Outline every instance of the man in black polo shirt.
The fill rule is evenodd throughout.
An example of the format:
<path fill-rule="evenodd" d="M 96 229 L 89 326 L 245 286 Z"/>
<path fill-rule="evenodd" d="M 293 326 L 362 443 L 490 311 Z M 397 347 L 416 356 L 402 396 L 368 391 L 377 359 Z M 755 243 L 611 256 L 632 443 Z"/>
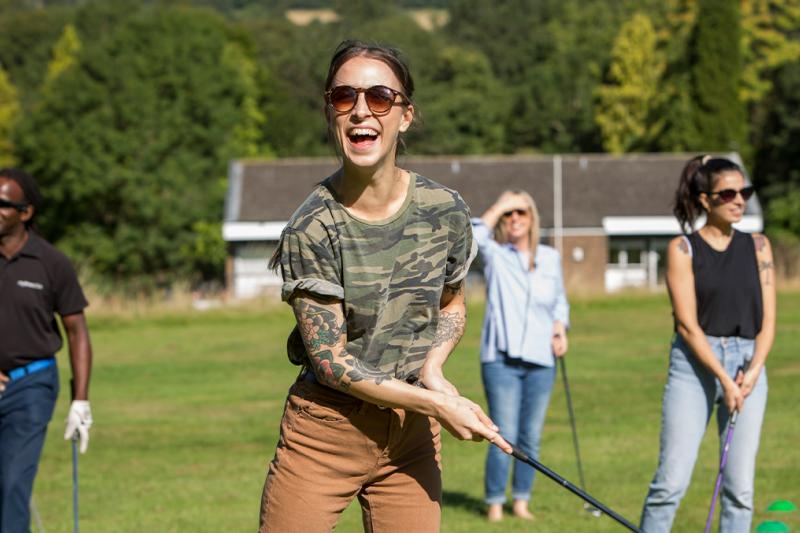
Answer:
<path fill-rule="evenodd" d="M 88 390 L 92 355 L 88 331 L 83 311 L 87 303 L 70 261 L 35 232 L 34 218 L 41 205 L 41 196 L 33 177 L 18 169 L 0 169 L 0 532 L 5 533 L 29 532 L 29 504 L 33 483 L 49 420 L 52 415 L 59 388 L 58 372 L 54 357 L 63 345 L 54 314 L 59 314 L 67 334 L 73 379 L 74 397 L 67 420 L 65 439 L 70 439 L 77 431 L 83 453 L 88 447 L 88 431 L 92 421 L 88 397 Z"/>

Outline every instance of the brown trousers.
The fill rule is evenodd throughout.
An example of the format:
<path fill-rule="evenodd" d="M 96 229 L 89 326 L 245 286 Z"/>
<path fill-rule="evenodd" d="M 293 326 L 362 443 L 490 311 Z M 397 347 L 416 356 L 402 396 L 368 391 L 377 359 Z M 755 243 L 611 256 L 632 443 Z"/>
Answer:
<path fill-rule="evenodd" d="M 308 380 L 300 380 L 290 388 L 282 420 L 280 436 L 274 459 L 270 462 L 262 498 L 259 533 L 320 533 L 332 531 L 339 516 L 355 496 L 359 498 L 365 532 L 370 533 L 403 532 L 439 532 L 441 501 L 441 460 L 440 424 L 435 420 L 420 414 L 400 409 L 385 409 Z"/>

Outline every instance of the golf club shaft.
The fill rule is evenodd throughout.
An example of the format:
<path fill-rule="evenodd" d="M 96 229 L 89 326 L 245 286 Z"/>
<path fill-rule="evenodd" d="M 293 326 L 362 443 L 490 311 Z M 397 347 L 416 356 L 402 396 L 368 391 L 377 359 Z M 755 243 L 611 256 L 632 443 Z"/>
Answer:
<path fill-rule="evenodd" d="M 75 436 L 71 439 L 73 468 L 73 505 L 74 527 L 74 532 L 78 533 L 79 531 L 78 483 L 78 444 L 77 431 Z"/>
<path fill-rule="evenodd" d="M 581 489 L 586 490 L 585 480 L 582 467 L 574 413 L 571 398 L 564 357 L 558 357 L 559 364 L 562 376 L 571 427 L 572 431 L 573 443 L 575 451 L 578 471 Z"/>
<path fill-rule="evenodd" d="M 716 480 L 710 508 L 705 527 L 704 533 L 709 533 L 713 520 L 716 502 L 721 486 L 724 469 L 726 465 L 729 448 L 732 441 L 733 433 L 738 415 L 738 410 L 734 410 L 731 416 L 727 429 L 725 441 L 721 455 L 719 471 Z"/>
<path fill-rule="evenodd" d="M 539 462 L 531 458 L 516 446 L 512 445 L 512 456 L 519 460 L 524 462 L 542 473 L 554 481 L 561 485 L 625 527 L 634 532 L 641 533 L 640 529 L 612 510 L 591 496 Z"/>

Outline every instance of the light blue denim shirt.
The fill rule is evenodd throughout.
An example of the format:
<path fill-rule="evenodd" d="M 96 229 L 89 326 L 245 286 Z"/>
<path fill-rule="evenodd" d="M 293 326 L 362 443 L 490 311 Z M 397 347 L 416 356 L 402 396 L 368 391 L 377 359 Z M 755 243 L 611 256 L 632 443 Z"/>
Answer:
<path fill-rule="evenodd" d="M 487 303 L 481 339 L 481 362 L 491 362 L 503 356 L 499 352 L 504 352 L 510 357 L 545 366 L 555 365 L 551 342 L 554 322 L 558 320 L 568 327 L 569 308 L 564 289 L 560 256 L 553 247 L 538 244 L 535 258 L 535 269 L 531 272 L 528 268 L 527 255 L 519 252 L 509 244 L 499 244 L 492 238 L 492 231 L 477 217 L 472 220 L 474 238 L 477 243 L 484 266 L 484 274 L 487 286 Z"/>

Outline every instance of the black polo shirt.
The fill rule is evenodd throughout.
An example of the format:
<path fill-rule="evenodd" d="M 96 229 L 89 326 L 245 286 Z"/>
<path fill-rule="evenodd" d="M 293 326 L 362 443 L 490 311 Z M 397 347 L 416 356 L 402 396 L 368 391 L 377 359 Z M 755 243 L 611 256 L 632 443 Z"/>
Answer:
<path fill-rule="evenodd" d="M 88 304 L 78 281 L 76 273 L 69 259 L 48 242 L 33 232 L 29 232 L 27 242 L 19 252 L 9 260 L 0 253 L 0 371 L 7 372 L 12 369 L 29 363 L 34 360 L 53 356 L 62 347 L 62 340 L 54 314 L 67 315 L 81 312 Z"/>

